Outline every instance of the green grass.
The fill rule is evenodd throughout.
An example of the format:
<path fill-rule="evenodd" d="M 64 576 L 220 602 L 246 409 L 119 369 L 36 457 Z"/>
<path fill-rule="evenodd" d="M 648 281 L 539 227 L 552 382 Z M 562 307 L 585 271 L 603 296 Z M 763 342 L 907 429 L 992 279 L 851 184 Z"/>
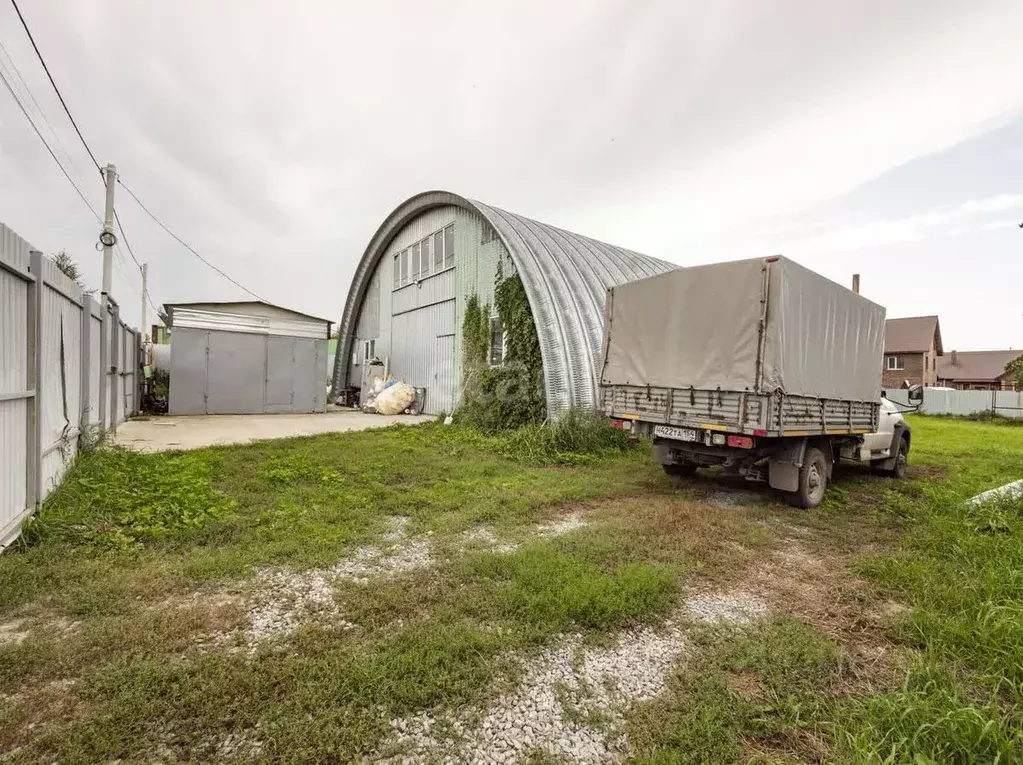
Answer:
<path fill-rule="evenodd" d="M 218 747 L 227 735 L 257 732 L 269 762 L 352 761 L 379 745 L 390 717 L 479 704 L 516 680 L 519 657 L 575 631 L 598 641 L 631 624 L 659 622 L 691 586 L 744 587 L 778 544 L 778 528 L 799 526 L 829 566 L 854 564 L 870 584 L 854 597 L 864 611 L 889 598 L 909 608 L 887 628 L 867 626 L 862 613 L 824 634 L 816 621 L 779 613 L 745 630 L 693 630 L 688 650 L 662 695 L 631 710 L 627 726 L 636 763 L 764 762 L 969 763 L 1020 761 L 1023 750 L 1023 510 L 1019 503 L 965 510 L 964 498 L 1023 476 L 1023 428 L 914 416 L 911 481 L 895 482 L 854 469 L 844 472 L 822 509 L 795 512 L 769 497 L 751 509 L 721 509 L 700 502 L 724 480 L 714 474 L 683 483 L 666 478 L 643 447 L 592 421 L 491 436 L 441 424 L 299 438 L 157 456 L 104 449 L 80 458 L 16 548 L 0 556 L 0 622 L 26 637 L 0 641 L 0 746 L 13 762 L 170 759 L 229 760 Z M 314 621 L 256 651 L 198 648 L 198 637 L 245 624 L 245 605 L 214 595 L 243 586 L 256 569 L 269 566 L 299 570 L 330 566 L 386 532 L 392 516 L 407 516 L 409 534 L 432 542 L 435 565 L 396 578 L 338 585 L 335 598 L 354 631 Z M 501 554 L 465 547 L 463 533 L 483 525 L 518 548 Z M 537 538 L 534 528 L 567 512 L 582 513 L 590 524 L 556 539 Z M 864 659 L 856 641 L 865 635 L 888 654 L 908 657 L 892 664 Z M 530 762 L 554 761 L 533 751 Z"/>

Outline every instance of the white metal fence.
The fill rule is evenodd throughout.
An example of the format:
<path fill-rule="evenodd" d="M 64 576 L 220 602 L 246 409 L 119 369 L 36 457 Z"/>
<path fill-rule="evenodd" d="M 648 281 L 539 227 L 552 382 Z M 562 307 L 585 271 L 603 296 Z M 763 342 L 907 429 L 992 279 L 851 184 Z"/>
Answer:
<path fill-rule="evenodd" d="M 930 388 L 924 388 L 924 399 L 919 411 L 925 414 L 943 414 L 963 416 L 981 413 L 993 413 L 1004 417 L 1023 418 L 1023 392 L 1001 391 L 947 390 L 937 390 Z M 890 389 L 885 392 L 889 399 L 899 404 L 908 405 L 907 391 L 903 389 Z"/>
<path fill-rule="evenodd" d="M 137 412 L 140 335 L 120 321 L 115 301 L 109 307 L 107 359 L 101 359 L 102 320 L 99 303 L 87 296 L 48 259 L 4 225 L 0 223 L 0 551 L 18 536 L 23 522 L 60 481 L 77 452 L 80 440 L 93 439 Z M 101 398 L 101 375 L 105 377 L 107 395 Z"/>

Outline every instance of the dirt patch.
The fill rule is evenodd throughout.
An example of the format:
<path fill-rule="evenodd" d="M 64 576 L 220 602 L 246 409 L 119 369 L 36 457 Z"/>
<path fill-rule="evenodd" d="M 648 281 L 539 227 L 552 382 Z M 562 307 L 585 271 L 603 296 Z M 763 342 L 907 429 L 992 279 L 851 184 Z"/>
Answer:
<path fill-rule="evenodd" d="M 730 688 L 734 691 L 750 699 L 758 699 L 762 697 L 763 693 L 757 673 L 749 669 L 743 669 L 730 672 L 727 676 L 727 681 Z"/>
<path fill-rule="evenodd" d="M 585 527 L 590 523 L 585 519 L 581 513 L 577 512 L 573 512 L 548 523 L 536 526 L 536 531 L 539 536 L 546 537 L 560 536 Z"/>
<path fill-rule="evenodd" d="M 17 645 L 21 643 L 30 636 L 31 632 L 26 627 L 26 619 L 16 619 L 11 621 L 0 624 L 0 646 Z"/>
<path fill-rule="evenodd" d="M 756 493 L 742 490 L 722 488 L 710 492 L 702 501 L 717 508 L 731 510 L 755 507 L 764 504 L 764 497 Z"/>
<path fill-rule="evenodd" d="M 912 480 L 943 481 L 947 476 L 947 472 L 944 468 L 932 465 L 924 465 L 911 463 L 907 465 L 907 479 Z"/>

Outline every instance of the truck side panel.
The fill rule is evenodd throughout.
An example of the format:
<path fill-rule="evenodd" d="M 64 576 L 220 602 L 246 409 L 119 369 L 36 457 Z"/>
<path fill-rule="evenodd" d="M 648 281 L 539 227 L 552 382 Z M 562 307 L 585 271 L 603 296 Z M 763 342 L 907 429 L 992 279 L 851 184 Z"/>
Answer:
<path fill-rule="evenodd" d="M 787 436 L 861 434 L 875 431 L 878 424 L 879 403 L 844 401 L 797 396 L 761 396 L 746 392 L 617 385 L 604 385 L 602 389 L 603 412 L 611 417 L 700 429 L 722 430 L 753 435 L 755 431 L 766 431 L 767 436 Z"/>

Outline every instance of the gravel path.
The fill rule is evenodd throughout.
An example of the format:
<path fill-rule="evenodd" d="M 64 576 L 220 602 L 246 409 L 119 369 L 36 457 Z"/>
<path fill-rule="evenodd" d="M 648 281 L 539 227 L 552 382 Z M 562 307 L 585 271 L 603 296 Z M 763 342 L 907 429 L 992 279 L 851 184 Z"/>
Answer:
<path fill-rule="evenodd" d="M 534 658 L 524 666 L 524 677 L 515 692 L 502 696 L 484 709 L 469 710 L 458 717 L 438 718 L 424 712 L 408 718 L 391 720 L 393 735 L 383 749 L 400 752 L 377 762 L 418 764 L 438 761 L 477 765 L 518 762 L 532 752 L 541 751 L 577 763 L 602 763 L 618 761 L 627 752 L 627 743 L 621 730 L 624 713 L 632 704 L 655 697 L 662 691 L 669 671 L 687 647 L 684 637 L 673 621 L 656 630 L 645 628 L 623 632 L 611 648 L 584 648 L 580 635 L 567 636 L 555 647 Z"/>
<path fill-rule="evenodd" d="M 281 569 L 264 569 L 257 571 L 253 580 L 253 592 L 249 599 L 249 625 L 240 632 L 244 644 L 252 652 L 261 641 L 290 635 L 302 624 L 313 620 L 326 621 L 339 628 L 355 628 L 354 624 L 343 619 L 341 608 L 333 595 L 336 582 L 347 580 L 366 585 L 371 579 L 395 576 L 432 565 L 433 561 L 432 546 L 428 540 L 406 538 L 407 517 L 388 518 L 388 530 L 381 538 L 385 545 L 361 547 L 350 556 L 330 567 L 297 572 Z M 213 645 L 233 644 L 239 631 L 214 636 Z"/>

